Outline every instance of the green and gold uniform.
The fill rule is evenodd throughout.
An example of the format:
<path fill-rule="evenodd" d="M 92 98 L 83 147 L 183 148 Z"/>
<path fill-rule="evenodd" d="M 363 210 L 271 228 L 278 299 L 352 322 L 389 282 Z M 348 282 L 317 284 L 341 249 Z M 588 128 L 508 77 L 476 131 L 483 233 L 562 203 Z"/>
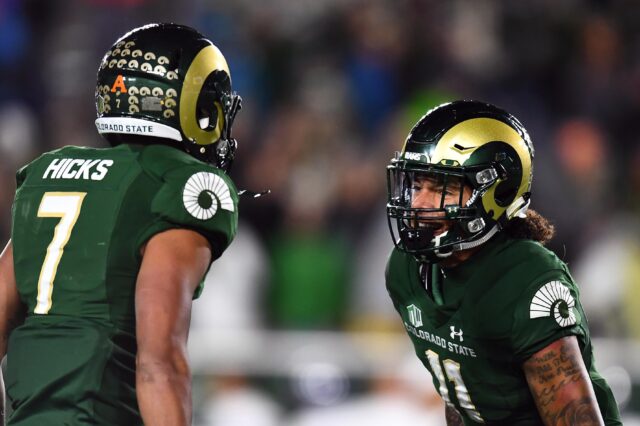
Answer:
<path fill-rule="evenodd" d="M 579 300 L 579 292 L 565 264 L 552 253 L 533 241 L 512 239 L 500 232 L 471 258 L 454 268 L 442 270 L 437 264 L 421 266 L 414 257 L 394 248 L 388 263 L 386 275 L 387 289 L 413 343 L 417 355 L 432 375 L 434 385 L 444 400 L 456 407 L 466 425 L 481 423 L 505 425 L 543 425 L 521 367 L 529 357 L 563 336 L 575 335 L 579 342 L 584 362 L 588 370 L 602 415 L 607 425 L 621 425 L 617 406 L 608 385 L 595 369 L 587 321 Z M 426 290 L 421 274 L 429 283 L 430 292 Z"/>
<path fill-rule="evenodd" d="M 142 423 L 135 394 L 135 367 L 136 345 L 134 301 L 136 279 L 142 260 L 141 249 L 152 236 L 167 229 L 182 228 L 196 230 L 210 241 L 214 259 L 220 256 L 235 236 L 237 226 L 238 200 L 236 188 L 225 173 L 174 148 L 162 145 L 121 145 L 114 148 L 102 149 L 67 147 L 43 155 L 19 171 L 17 177 L 18 187 L 13 207 L 12 241 L 16 280 L 20 298 L 27 311 L 26 321 L 12 332 L 8 343 L 6 384 L 8 400 L 13 411 L 8 421 L 8 425 L 138 425 Z M 199 297 L 202 284 L 193 297 Z"/>

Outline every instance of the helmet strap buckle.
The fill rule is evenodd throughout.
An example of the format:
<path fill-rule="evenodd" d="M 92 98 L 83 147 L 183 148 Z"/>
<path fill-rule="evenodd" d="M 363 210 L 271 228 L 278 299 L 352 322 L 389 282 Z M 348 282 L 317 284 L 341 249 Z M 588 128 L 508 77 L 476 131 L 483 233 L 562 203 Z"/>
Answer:
<path fill-rule="evenodd" d="M 479 217 L 468 222 L 466 226 L 469 233 L 475 234 L 481 231 L 485 228 L 485 222 L 483 218 Z"/>
<path fill-rule="evenodd" d="M 498 173 L 494 167 L 491 167 L 480 171 L 476 173 L 475 177 L 476 181 L 479 185 L 487 185 L 493 183 L 498 177 Z"/>

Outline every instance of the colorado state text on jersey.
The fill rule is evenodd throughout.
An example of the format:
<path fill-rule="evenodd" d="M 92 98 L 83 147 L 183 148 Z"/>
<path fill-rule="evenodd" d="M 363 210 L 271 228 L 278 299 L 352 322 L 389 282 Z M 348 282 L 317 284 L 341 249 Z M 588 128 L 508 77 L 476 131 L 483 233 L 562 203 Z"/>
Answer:
<path fill-rule="evenodd" d="M 437 336 L 426 331 L 417 329 L 411 325 L 405 322 L 404 325 L 408 332 L 421 339 L 432 343 L 450 351 L 457 354 L 474 357 L 478 357 L 477 356 L 474 349 L 463 345 L 451 342 L 439 336 Z"/>

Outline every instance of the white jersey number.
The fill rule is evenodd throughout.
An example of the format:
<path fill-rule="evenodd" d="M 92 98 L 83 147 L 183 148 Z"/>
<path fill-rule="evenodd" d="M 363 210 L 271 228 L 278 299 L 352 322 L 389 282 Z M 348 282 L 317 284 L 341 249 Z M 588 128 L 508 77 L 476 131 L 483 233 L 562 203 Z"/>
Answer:
<path fill-rule="evenodd" d="M 472 402 L 467 388 L 463 380 L 460 370 L 460 364 L 450 359 L 443 360 L 444 372 L 440 364 L 439 355 L 435 352 L 428 349 L 425 353 L 428 359 L 430 365 L 439 383 L 439 387 L 438 391 L 445 402 L 449 405 L 453 405 L 450 399 L 445 377 L 445 372 L 450 381 L 454 383 L 456 395 L 461 408 L 463 408 L 467 415 L 476 422 L 485 423 L 483 419 Z"/>
<path fill-rule="evenodd" d="M 48 246 L 45 258 L 40 273 L 38 283 L 37 303 L 33 313 L 40 314 L 47 314 L 51 308 L 52 301 L 51 297 L 53 289 L 53 285 L 58 266 L 66 245 L 79 215 L 82 204 L 86 193 L 80 192 L 46 192 L 43 196 L 37 214 L 38 217 L 55 217 L 60 218 L 60 222 L 56 225 L 53 238 Z"/>

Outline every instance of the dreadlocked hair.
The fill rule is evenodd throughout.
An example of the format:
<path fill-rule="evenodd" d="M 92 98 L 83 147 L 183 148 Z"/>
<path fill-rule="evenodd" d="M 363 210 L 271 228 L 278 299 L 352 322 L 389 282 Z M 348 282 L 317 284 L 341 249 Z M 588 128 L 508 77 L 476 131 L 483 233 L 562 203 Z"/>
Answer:
<path fill-rule="evenodd" d="M 509 236 L 516 239 L 530 239 L 538 242 L 544 245 L 552 239 L 555 233 L 555 228 L 547 219 L 537 212 L 535 210 L 529 209 L 526 214 L 525 218 L 516 217 L 510 220 L 504 229 Z"/>

